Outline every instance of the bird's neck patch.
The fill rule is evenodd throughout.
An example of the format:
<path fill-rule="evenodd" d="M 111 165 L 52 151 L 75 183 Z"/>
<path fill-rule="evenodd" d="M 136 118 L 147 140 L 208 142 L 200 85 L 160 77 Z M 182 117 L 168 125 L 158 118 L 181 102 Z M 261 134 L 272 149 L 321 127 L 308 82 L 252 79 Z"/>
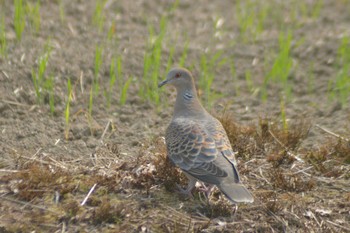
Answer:
<path fill-rule="evenodd" d="M 183 97 L 185 100 L 189 100 L 193 99 L 193 94 L 189 92 L 185 92 L 183 96 Z"/>

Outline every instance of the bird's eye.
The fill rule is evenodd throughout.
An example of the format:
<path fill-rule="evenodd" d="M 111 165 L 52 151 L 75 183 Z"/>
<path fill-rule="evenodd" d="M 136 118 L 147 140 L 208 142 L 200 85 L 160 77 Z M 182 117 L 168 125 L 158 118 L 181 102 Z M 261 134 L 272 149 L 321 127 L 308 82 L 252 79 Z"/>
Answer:
<path fill-rule="evenodd" d="M 178 78 L 182 75 L 180 73 L 176 73 L 175 76 L 175 78 Z"/>

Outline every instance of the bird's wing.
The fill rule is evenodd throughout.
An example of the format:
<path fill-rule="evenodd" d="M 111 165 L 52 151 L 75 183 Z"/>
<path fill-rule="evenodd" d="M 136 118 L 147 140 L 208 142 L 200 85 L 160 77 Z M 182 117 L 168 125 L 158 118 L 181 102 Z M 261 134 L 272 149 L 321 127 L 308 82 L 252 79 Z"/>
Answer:
<path fill-rule="evenodd" d="M 178 166 L 186 172 L 200 180 L 208 183 L 217 184 L 219 183 L 221 179 L 228 176 L 226 169 L 226 165 L 222 168 L 223 163 L 230 166 L 230 162 L 222 160 L 223 156 L 218 156 L 220 152 L 217 147 L 216 141 L 207 131 L 204 127 L 197 123 L 189 120 L 179 119 L 181 120 L 174 120 L 169 126 L 166 133 L 166 141 L 169 158 Z"/>
<path fill-rule="evenodd" d="M 205 124 L 207 131 L 214 140 L 215 141 L 216 147 L 220 155 L 225 158 L 228 162 L 228 163 L 223 162 L 222 164 L 221 162 L 222 169 L 226 170 L 227 171 L 231 171 L 233 172 L 229 174 L 233 179 L 234 177 L 235 182 L 239 182 L 240 180 L 238 172 L 236 168 L 237 164 L 235 157 L 235 153 L 232 149 L 232 147 L 225 130 L 222 125 L 220 121 L 213 117 L 211 117 Z"/>

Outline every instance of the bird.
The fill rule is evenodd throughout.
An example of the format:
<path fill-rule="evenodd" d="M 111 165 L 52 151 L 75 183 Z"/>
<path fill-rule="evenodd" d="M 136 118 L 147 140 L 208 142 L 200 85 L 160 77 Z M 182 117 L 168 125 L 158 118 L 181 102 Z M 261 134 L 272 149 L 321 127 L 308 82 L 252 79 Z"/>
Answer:
<path fill-rule="evenodd" d="M 208 184 L 204 189 L 208 195 L 211 191 L 212 187 L 216 186 L 231 202 L 237 205 L 237 203 L 251 203 L 255 200 L 252 195 L 242 183 L 237 168 L 237 164 L 233 150 L 225 130 L 220 121 L 211 115 L 202 105 L 198 97 L 193 76 L 188 69 L 177 67 L 170 70 L 167 75 L 165 80 L 158 84 L 158 88 L 168 85 L 175 87 L 177 93 L 174 108 L 173 116 L 166 130 L 165 139 L 167 151 L 167 155 L 171 162 L 177 166 L 182 170 L 189 180 L 186 190 L 179 188 L 182 193 L 187 194 L 191 196 L 193 190 L 197 182 Z"/>

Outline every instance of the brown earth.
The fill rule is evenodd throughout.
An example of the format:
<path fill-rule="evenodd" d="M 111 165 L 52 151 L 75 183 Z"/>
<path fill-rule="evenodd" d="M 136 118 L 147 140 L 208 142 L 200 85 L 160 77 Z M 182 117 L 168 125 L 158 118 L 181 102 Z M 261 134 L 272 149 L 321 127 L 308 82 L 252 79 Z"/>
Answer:
<path fill-rule="evenodd" d="M 180 1 L 174 11 L 166 11 L 173 5 L 173 1 L 107 1 L 104 9 L 105 25 L 101 32 L 92 22 L 96 1 L 62 1 L 65 17 L 60 17 L 60 1 L 42 1 L 40 8 L 41 26 L 38 32 L 28 20 L 21 42 L 17 41 L 13 23 L 14 8 L 11 1 L 0 1 L 1 13 L 5 21 L 7 45 L 7 55 L 0 57 L 0 98 L 0 232 L 264 232 L 350 232 L 350 205 L 349 156 L 350 120 L 349 95 L 345 105 L 338 99 L 329 99 L 329 83 L 337 74 L 337 51 L 342 37 L 350 35 L 350 2 L 345 0 L 330 1 L 324 0 L 319 17 L 298 15 L 292 19 L 291 10 L 294 5 L 304 3 L 309 11 L 314 7 L 315 1 L 265 1 L 273 6 L 273 13 L 281 15 L 279 23 L 269 14 L 262 30 L 255 40 L 244 41 L 234 12 L 240 1 Z M 139 87 L 143 85 L 143 60 L 149 39 L 149 25 L 155 26 L 157 33 L 160 19 L 164 15 L 168 17 L 166 37 L 164 42 L 160 72 L 163 79 L 171 45 L 175 45 L 174 66 L 178 63 L 188 40 L 188 50 L 186 66 L 192 70 L 197 82 L 201 78 L 200 58 L 205 52 L 210 56 L 221 50 L 221 60 L 230 61 L 214 67 L 215 81 L 211 88 L 216 95 L 211 111 L 223 119 L 234 148 L 239 151 L 238 162 L 243 181 L 253 193 L 256 200 L 253 204 L 241 205 L 236 214 L 232 214 L 233 205 L 228 203 L 218 192 L 213 193 L 208 204 L 197 191 L 194 199 L 185 199 L 174 191 L 174 182 L 184 183 L 183 177 L 165 161 L 164 143 L 161 138 L 171 117 L 175 91 L 171 89 L 161 92 L 162 105 L 158 106 L 138 96 Z M 289 76 L 293 95 L 281 108 L 280 83 L 270 83 L 268 90 L 269 99 L 263 102 L 260 96 L 262 81 L 276 56 L 280 27 L 293 29 L 292 49 L 293 67 Z M 31 72 L 36 66 L 49 37 L 52 50 L 46 74 L 54 75 L 55 113 L 51 115 L 47 95 L 43 104 L 37 104 Z M 107 108 L 103 91 L 108 87 L 110 59 L 115 55 L 122 56 L 123 78 L 133 77 L 125 106 L 119 104 L 119 91 L 113 94 L 111 107 Z M 93 104 L 92 123 L 87 119 L 90 88 L 94 73 L 94 54 L 97 43 L 103 46 L 103 63 L 99 73 L 101 89 Z M 69 140 L 64 138 L 65 122 L 64 112 L 67 99 L 67 78 L 72 80 L 73 88 Z M 285 109 L 289 129 L 282 129 L 281 109 Z M 245 76 L 247 69 L 251 72 L 254 87 L 248 88 Z M 96 186 L 86 204 L 80 205 L 95 183 Z M 231 60 L 235 63 L 236 77 L 231 77 Z M 107 39 L 107 32 L 112 29 L 112 39 Z M 315 83 L 310 87 L 310 76 L 314 76 Z"/>

